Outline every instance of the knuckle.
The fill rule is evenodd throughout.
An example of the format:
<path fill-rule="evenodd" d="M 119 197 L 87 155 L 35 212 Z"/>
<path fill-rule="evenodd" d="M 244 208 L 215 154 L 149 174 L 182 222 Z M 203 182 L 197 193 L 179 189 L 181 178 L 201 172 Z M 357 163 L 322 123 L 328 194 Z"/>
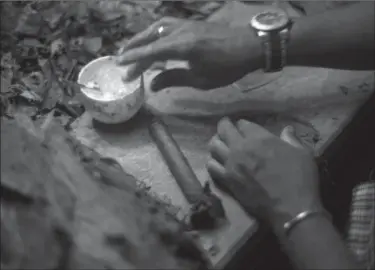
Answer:
<path fill-rule="evenodd" d="M 168 16 L 166 16 L 159 20 L 160 23 L 167 23 L 176 22 L 177 20 L 178 19 Z"/>
<path fill-rule="evenodd" d="M 165 17 L 161 18 L 158 22 L 157 20 L 156 25 L 160 25 L 166 23 L 170 20 L 170 17 Z"/>
<path fill-rule="evenodd" d="M 241 156 L 244 151 L 246 151 L 246 145 L 240 142 L 238 142 L 232 145 L 231 146 L 232 153 L 236 155 L 234 156 Z"/>
<path fill-rule="evenodd" d="M 226 168 L 225 174 L 225 178 L 232 181 L 236 181 L 239 180 L 238 173 L 233 167 L 233 166 L 228 167 L 230 168 Z"/>
<path fill-rule="evenodd" d="M 184 58 L 189 60 L 193 62 L 200 58 L 201 57 L 195 48 L 195 44 L 194 43 L 190 41 L 189 43 L 185 44 L 184 53 L 183 51 Z"/>
<path fill-rule="evenodd" d="M 165 17 L 161 18 L 158 22 L 158 23 L 162 23 L 166 22 L 171 18 L 169 17 Z"/>
<path fill-rule="evenodd" d="M 160 26 L 161 22 L 162 24 L 162 19 L 161 19 L 157 21 L 152 23 L 153 24 L 149 25 L 148 29 L 155 29 Z"/>
<path fill-rule="evenodd" d="M 216 162 L 215 161 L 211 156 L 207 162 L 206 166 L 207 170 L 211 172 L 215 170 L 216 168 L 216 164 L 215 166 Z"/>
<path fill-rule="evenodd" d="M 227 125 L 229 120 L 227 120 L 229 119 L 225 117 L 221 119 L 220 119 L 218 123 L 217 129 L 219 130 L 217 131 L 222 131 L 226 130 Z"/>
<path fill-rule="evenodd" d="M 255 132 L 260 130 L 263 129 L 263 128 L 256 124 L 247 120 L 242 119 L 238 121 L 237 121 L 236 125 L 245 135 L 249 135 L 248 134 L 250 130 Z"/>
<path fill-rule="evenodd" d="M 179 19 L 171 17 L 164 17 L 155 23 L 156 28 L 162 26 L 170 28 L 175 28 L 175 26 L 179 24 Z"/>
<path fill-rule="evenodd" d="M 188 30 L 192 32 L 196 32 L 195 29 L 194 24 L 195 26 L 194 21 L 185 20 L 187 21 L 183 21 L 182 20 L 183 24 L 181 28 L 185 30 Z"/>
<path fill-rule="evenodd" d="M 213 167 L 212 162 L 212 158 L 210 157 L 207 162 L 206 164 L 206 168 L 208 172 L 211 172 L 212 170 L 212 165 Z"/>
<path fill-rule="evenodd" d="M 175 50 L 179 56 L 180 55 L 183 58 L 188 58 L 186 57 L 190 54 L 189 49 L 189 45 L 186 43 L 181 43 L 177 45 L 175 45 Z"/>
<path fill-rule="evenodd" d="M 225 169 L 215 160 L 211 157 L 210 158 L 207 162 L 206 167 L 208 173 L 212 176 L 221 178 L 223 177 L 225 173 Z"/>
<path fill-rule="evenodd" d="M 148 55 L 152 53 L 154 50 L 154 46 L 152 43 L 147 45 L 143 48 L 144 53 Z"/>
<path fill-rule="evenodd" d="M 208 149 L 211 151 L 214 147 L 215 141 L 215 137 L 211 138 L 211 139 L 208 143 Z"/>
<path fill-rule="evenodd" d="M 245 126 L 243 127 L 247 126 L 251 126 L 253 124 L 251 122 L 243 119 L 241 119 L 237 121 L 237 124 L 240 126 Z"/>
<path fill-rule="evenodd" d="M 156 31 L 160 26 L 164 26 L 169 23 L 169 19 L 166 17 L 165 17 L 161 18 L 161 19 L 157 21 L 152 24 L 151 25 L 149 28 L 154 31 Z"/>

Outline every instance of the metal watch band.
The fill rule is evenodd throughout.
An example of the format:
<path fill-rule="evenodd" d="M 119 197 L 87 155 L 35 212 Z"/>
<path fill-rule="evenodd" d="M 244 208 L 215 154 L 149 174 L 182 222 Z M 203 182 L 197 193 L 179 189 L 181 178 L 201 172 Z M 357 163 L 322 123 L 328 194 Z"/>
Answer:
<path fill-rule="evenodd" d="M 286 63 L 287 45 L 288 38 L 287 33 L 288 30 L 284 31 L 286 32 L 268 33 L 266 38 L 263 39 L 263 46 L 265 65 L 264 70 L 267 72 L 271 72 L 280 70 L 284 67 Z"/>

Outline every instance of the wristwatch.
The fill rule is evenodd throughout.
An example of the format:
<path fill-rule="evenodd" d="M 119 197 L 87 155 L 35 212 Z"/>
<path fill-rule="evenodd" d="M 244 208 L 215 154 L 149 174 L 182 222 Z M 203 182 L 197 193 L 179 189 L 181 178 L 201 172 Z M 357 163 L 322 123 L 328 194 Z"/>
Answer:
<path fill-rule="evenodd" d="M 288 15 L 284 10 L 277 8 L 272 8 L 257 14 L 250 20 L 250 25 L 262 43 L 263 54 L 263 58 L 265 62 L 264 69 L 267 72 L 271 72 L 281 70 L 286 65 L 287 44 L 289 40 L 290 30 L 292 26 L 292 22 Z"/>

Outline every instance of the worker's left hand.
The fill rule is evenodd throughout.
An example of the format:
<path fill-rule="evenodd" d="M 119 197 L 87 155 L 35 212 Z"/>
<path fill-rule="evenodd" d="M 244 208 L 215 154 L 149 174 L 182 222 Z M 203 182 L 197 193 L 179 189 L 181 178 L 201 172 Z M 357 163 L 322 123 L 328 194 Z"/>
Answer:
<path fill-rule="evenodd" d="M 217 185 L 230 193 L 243 207 L 249 213 L 265 220 L 278 229 L 285 222 L 303 211 L 310 210 L 321 210 L 322 206 L 319 195 L 317 167 L 311 152 L 303 147 L 302 143 L 295 137 L 291 127 L 284 129 L 279 138 L 258 125 L 241 119 L 235 125 L 226 117 L 219 122 L 217 133 L 210 142 L 211 157 L 207 166 L 209 173 Z"/>
<path fill-rule="evenodd" d="M 191 86 L 200 89 L 210 89 L 231 84 L 253 70 L 260 68 L 261 58 L 261 44 L 253 35 L 248 27 L 231 27 L 224 24 L 169 18 L 165 18 L 152 25 L 144 31 L 136 35 L 121 49 L 117 60 L 118 64 L 134 64 L 128 74 L 128 81 L 136 78 L 156 61 L 177 60 L 184 60 L 189 63 L 190 69 L 182 69 L 172 72 L 166 72 L 158 76 L 153 88 L 154 92 L 170 86 Z M 161 34 L 157 32 L 162 28 Z"/>

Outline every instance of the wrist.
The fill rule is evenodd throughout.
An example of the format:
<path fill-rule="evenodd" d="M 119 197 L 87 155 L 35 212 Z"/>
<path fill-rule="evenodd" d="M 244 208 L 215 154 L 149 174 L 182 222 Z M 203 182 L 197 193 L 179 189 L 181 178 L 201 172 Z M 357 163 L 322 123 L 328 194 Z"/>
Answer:
<path fill-rule="evenodd" d="M 313 213 L 313 215 L 323 215 L 327 212 L 319 201 L 312 203 L 299 203 L 292 206 L 294 207 L 287 207 L 275 209 L 272 211 L 272 215 L 269 220 L 270 225 L 276 234 L 285 234 L 286 230 L 285 225 L 288 223 L 293 223 L 293 220 L 298 219 L 300 214 L 306 214 L 311 215 L 308 213 Z M 297 221 L 296 223 L 304 222 L 303 218 L 309 219 L 309 217 L 302 217 L 302 219 Z"/>
<path fill-rule="evenodd" d="M 288 46 L 291 27 L 292 29 L 293 22 L 282 8 L 269 8 L 253 16 L 249 23 L 250 27 L 254 30 L 256 38 L 254 38 L 260 42 L 262 48 L 260 51 L 262 55 L 262 66 L 265 72 L 274 72 L 282 70 L 286 63 Z"/>
<path fill-rule="evenodd" d="M 283 232 L 286 237 L 288 237 L 295 228 L 302 223 L 307 222 L 309 219 L 319 217 L 324 217 L 328 220 L 331 221 L 331 216 L 327 211 L 321 210 L 307 210 L 300 213 L 290 220 L 284 223 L 283 228 Z"/>
<path fill-rule="evenodd" d="M 290 33 L 290 40 L 288 44 L 288 50 L 287 57 L 286 61 L 287 65 L 297 66 L 306 65 L 309 61 L 306 59 L 314 58 L 312 54 L 316 53 L 320 50 L 319 46 L 317 49 L 311 46 L 316 43 L 312 42 L 312 37 L 316 35 L 312 31 L 312 24 L 308 18 L 298 18 L 294 20 L 293 26 Z"/>
<path fill-rule="evenodd" d="M 262 42 L 256 35 L 253 30 L 248 28 L 249 27 L 245 27 L 243 30 L 243 34 L 241 35 L 244 39 L 243 41 L 247 49 L 247 54 L 243 57 L 245 58 L 249 68 L 248 72 L 251 72 L 258 69 L 264 68 L 264 56 L 263 51 Z"/>

